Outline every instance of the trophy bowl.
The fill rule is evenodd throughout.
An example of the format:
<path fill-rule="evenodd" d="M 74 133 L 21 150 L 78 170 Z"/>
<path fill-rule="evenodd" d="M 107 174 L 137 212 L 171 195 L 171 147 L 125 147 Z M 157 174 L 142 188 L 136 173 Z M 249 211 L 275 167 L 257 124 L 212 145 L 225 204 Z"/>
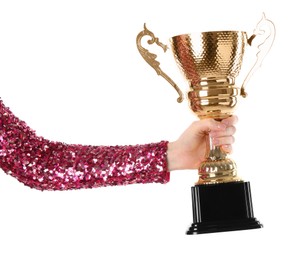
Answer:
<path fill-rule="evenodd" d="M 240 71 L 244 54 L 245 47 L 247 42 L 247 33 L 239 31 L 219 31 L 215 32 L 207 32 L 191 34 L 187 34 L 171 37 L 170 42 L 175 59 L 179 67 L 189 84 L 190 90 L 188 93 L 188 98 L 191 110 L 201 119 L 208 118 L 212 118 L 219 120 L 226 118 L 233 114 L 237 101 L 237 97 L 240 93 L 239 88 L 235 86 L 235 79 L 238 75 Z"/>
<path fill-rule="evenodd" d="M 248 37 L 245 31 L 213 31 L 178 35 L 170 38 L 169 43 L 176 62 L 189 86 L 187 96 L 191 110 L 201 120 L 212 118 L 219 121 L 234 114 L 239 96 L 246 97 L 245 85 L 262 62 L 272 45 L 275 37 L 275 25 L 263 15 L 262 19 L 257 25 L 252 35 Z M 211 137 L 209 139 L 206 158 L 200 165 L 198 169 L 199 179 L 191 189 L 193 214 L 193 223 L 186 234 L 197 234 L 248 229 L 261 228 L 262 224 L 254 218 L 250 187 L 250 183 L 242 180 L 237 174 L 236 163 L 219 147 L 212 144 Z M 137 35 L 137 47 L 144 60 L 161 76 L 171 84 L 179 94 L 177 102 L 183 102 L 183 93 L 173 80 L 160 68 L 160 63 L 156 60 L 157 56 L 143 47 L 141 41 L 143 37 L 149 36 L 148 44 L 156 44 L 166 51 L 169 47 L 161 42 L 144 24 L 144 30 Z M 236 84 L 236 80 L 241 70 L 246 49 L 254 43 L 256 38 L 264 38 L 257 48 L 256 60 L 240 87 Z"/>

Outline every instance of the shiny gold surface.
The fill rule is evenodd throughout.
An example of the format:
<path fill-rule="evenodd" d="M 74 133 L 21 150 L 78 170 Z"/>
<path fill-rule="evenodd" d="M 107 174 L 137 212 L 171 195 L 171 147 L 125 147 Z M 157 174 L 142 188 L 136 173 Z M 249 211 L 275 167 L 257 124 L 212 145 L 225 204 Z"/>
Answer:
<path fill-rule="evenodd" d="M 266 18 L 265 14 L 263 13 L 262 19 L 258 22 L 255 28 L 252 36 L 247 41 L 250 46 L 253 44 L 255 38 L 262 38 L 261 42 L 257 46 L 256 60 L 243 82 L 241 88 L 241 96 L 246 97 L 247 95 L 246 91 L 245 90 L 247 83 L 255 72 L 261 65 L 264 59 L 268 53 L 271 49 L 272 46 L 275 39 L 276 30 L 275 27 L 274 23 Z"/>
<path fill-rule="evenodd" d="M 233 112 L 237 103 L 237 95 L 241 92 L 235 85 L 235 79 L 238 75 L 240 71 L 246 43 L 247 43 L 247 36 L 245 32 L 233 31 L 219 31 L 217 32 L 206 32 L 194 34 L 188 34 L 172 37 L 170 41 L 176 62 L 187 80 L 191 90 L 188 94 L 191 109 L 201 119 L 211 117 L 215 119 L 222 119 L 230 116 Z"/>
<path fill-rule="evenodd" d="M 151 53 L 146 49 L 142 46 L 142 41 L 143 37 L 148 36 L 151 38 L 146 42 L 151 45 L 155 43 L 156 45 L 160 47 L 166 52 L 168 48 L 167 45 L 162 44 L 159 40 L 152 32 L 147 29 L 146 24 L 144 24 L 144 30 L 142 31 L 137 35 L 136 42 L 139 52 L 143 58 L 157 73 L 157 74 L 161 76 L 169 82 L 174 88 L 178 93 L 179 97 L 177 98 L 177 102 L 181 103 L 183 100 L 183 94 L 179 87 L 176 84 L 160 67 L 160 62 L 156 61 L 157 55 Z"/>
<path fill-rule="evenodd" d="M 239 95 L 246 97 L 245 86 L 252 75 L 259 66 L 271 47 L 275 36 L 275 29 L 274 24 L 263 15 L 262 19 L 257 25 L 252 36 L 248 38 L 246 32 L 240 31 L 214 31 L 190 34 L 184 34 L 175 36 L 170 39 L 170 45 L 176 61 L 185 78 L 188 82 L 190 90 L 187 94 L 191 110 L 201 119 L 210 118 L 217 120 L 221 120 L 230 116 L 234 113 L 238 100 Z M 237 168 L 235 162 L 229 158 L 219 147 L 214 146 L 210 140 L 206 159 L 199 167 L 199 180 L 196 184 L 208 184 L 241 181 L 237 174 Z M 182 102 L 182 92 L 170 77 L 159 68 L 160 63 L 156 61 L 157 56 L 151 53 L 146 49 L 142 47 L 141 41 L 144 36 L 150 36 L 149 44 L 155 43 L 166 51 L 167 46 L 159 42 L 159 39 L 150 31 L 144 26 L 144 30 L 137 35 L 137 46 L 139 51 L 142 56 L 151 67 L 156 70 L 157 74 L 165 78 L 176 90 L 179 94 L 178 102 Z M 246 47 L 251 45 L 260 35 L 265 35 L 262 43 L 258 45 L 257 59 L 248 73 L 243 83 L 240 87 L 235 84 L 236 80 L 241 68 Z"/>
<path fill-rule="evenodd" d="M 236 164 L 232 159 L 228 158 L 227 154 L 222 151 L 219 147 L 213 146 L 210 140 L 210 147 L 208 153 L 205 160 L 200 165 L 198 169 L 199 175 L 200 178 L 196 184 L 206 184 L 223 183 L 239 181 L 243 181 L 237 175 L 237 168 Z"/>
<path fill-rule="evenodd" d="M 208 80 L 209 78 L 221 80 L 221 79 L 234 78 L 238 75 L 240 70 L 244 53 L 244 49 L 247 41 L 247 36 L 245 32 L 233 31 L 220 31 L 216 32 L 206 32 L 181 35 L 170 38 L 171 46 L 175 57 L 178 64 L 189 83 L 192 88 L 199 88 L 201 85 L 201 81 Z"/>

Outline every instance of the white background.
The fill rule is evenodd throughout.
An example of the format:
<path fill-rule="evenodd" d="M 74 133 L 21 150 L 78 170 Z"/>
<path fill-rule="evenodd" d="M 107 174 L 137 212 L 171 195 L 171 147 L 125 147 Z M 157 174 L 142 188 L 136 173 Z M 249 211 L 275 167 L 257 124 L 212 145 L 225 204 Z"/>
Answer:
<path fill-rule="evenodd" d="M 192 222 L 190 188 L 197 179 L 197 171 L 179 171 L 171 173 L 171 182 L 165 185 L 152 184 L 58 192 L 42 192 L 28 188 L 2 171 L 0 173 L 0 259 L 106 259 L 226 259 L 297 259 L 296 240 L 297 230 L 297 169 L 296 164 L 297 130 L 295 126 L 297 97 L 297 75 L 296 62 L 297 58 L 296 29 L 297 19 L 293 1 L 288 0 L 280 1 L 193 1 L 189 0 L 153 1 L 118 0 L 104 1 L 79 0 L 23 1 L 0 1 L 0 95 L 6 105 L 40 135 L 52 140 L 95 145 L 139 144 L 165 140 L 174 141 L 195 118 L 189 109 L 187 102 L 176 104 L 177 93 L 143 61 L 136 48 L 135 39 L 144 22 L 164 42 L 175 34 L 209 30 L 243 30 L 251 34 L 263 11 L 276 25 L 277 34 L 275 43 L 260 69 L 249 82 L 247 99 L 239 98 L 239 107 L 236 113 L 239 118 L 233 157 L 237 162 L 240 176 L 251 183 L 255 215 L 264 225 L 264 229 L 191 236 L 186 236 L 185 232 Z M 162 55 L 161 51 L 157 50 L 162 67 L 173 77 L 185 93 L 188 88 L 172 60 L 170 53 Z"/>

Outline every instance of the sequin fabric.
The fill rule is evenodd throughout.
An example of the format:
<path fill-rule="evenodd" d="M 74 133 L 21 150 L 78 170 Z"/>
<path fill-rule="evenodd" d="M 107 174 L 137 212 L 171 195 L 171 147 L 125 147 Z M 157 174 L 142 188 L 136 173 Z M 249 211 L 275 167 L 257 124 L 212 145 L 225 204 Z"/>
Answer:
<path fill-rule="evenodd" d="M 167 161 L 166 157 L 168 141 L 141 145 L 113 146 L 98 146 L 74 144 L 67 144 L 60 142 L 50 141 L 36 134 L 27 124 L 16 117 L 9 108 L 5 106 L 0 98 L 0 167 L 8 174 L 14 177 L 27 186 L 40 190 L 65 190 L 72 189 L 91 188 L 115 185 L 123 185 L 137 183 L 168 183 L 170 175 L 167 166 Z"/>

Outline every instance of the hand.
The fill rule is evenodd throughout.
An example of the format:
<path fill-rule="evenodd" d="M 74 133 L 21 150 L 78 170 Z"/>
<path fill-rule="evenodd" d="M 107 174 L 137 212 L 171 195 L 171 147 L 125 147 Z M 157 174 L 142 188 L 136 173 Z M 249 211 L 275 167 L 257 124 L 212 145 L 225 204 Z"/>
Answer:
<path fill-rule="evenodd" d="M 212 139 L 213 145 L 220 146 L 223 151 L 227 153 L 232 153 L 232 145 L 234 142 L 234 138 L 233 136 L 236 131 L 235 125 L 239 119 L 235 116 L 232 116 L 226 119 L 225 119 L 220 122 L 213 119 L 205 119 L 193 122 L 177 140 L 168 144 L 168 150 L 167 154 L 168 164 L 169 171 L 177 170 L 190 169 L 197 169 L 201 163 L 205 158 L 208 147 L 209 135 Z"/>

